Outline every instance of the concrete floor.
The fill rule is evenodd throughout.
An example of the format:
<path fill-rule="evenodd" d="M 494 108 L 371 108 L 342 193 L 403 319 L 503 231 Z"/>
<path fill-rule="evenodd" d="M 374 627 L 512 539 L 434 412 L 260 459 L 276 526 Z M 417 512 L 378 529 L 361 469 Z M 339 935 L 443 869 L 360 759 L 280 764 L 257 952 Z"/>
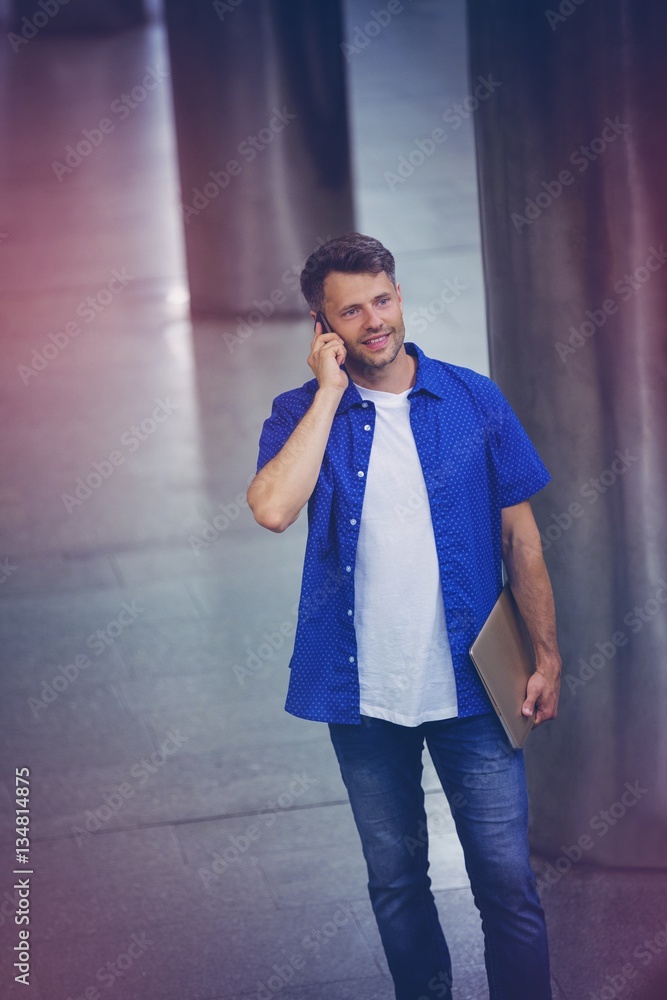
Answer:
<path fill-rule="evenodd" d="M 312 377 L 305 361 L 311 323 L 268 322 L 232 352 L 221 337 L 235 323 L 188 323 L 164 36 L 154 27 L 102 40 L 34 40 L 15 55 L 6 45 L 1 54 L 4 204 L 0 213 L 2 400 L 0 539 L 2 700 L 0 706 L 2 866 L 0 880 L 0 972 L 3 996 L 50 1000 L 108 995 L 128 1000 L 247 1000 L 280 994 L 286 1000 L 389 1000 L 394 995 L 367 894 L 365 864 L 326 727 L 283 712 L 290 642 L 279 643 L 281 625 L 293 624 L 307 527 L 303 518 L 282 536 L 258 528 L 242 499 L 255 467 L 259 432 L 275 395 Z M 413 3 L 349 63 L 352 83 L 359 229 L 376 235 L 395 250 L 406 303 L 409 336 L 430 354 L 488 373 L 471 129 L 469 122 L 404 184 L 391 191 L 385 176 L 466 92 L 461 8 L 432 2 Z M 576 864 L 542 895 L 549 922 L 555 1000 L 654 997 L 665 954 L 655 937 L 666 926 L 664 873 L 596 872 Z M 446 801 L 425 753 L 433 885 L 454 964 L 456 1000 L 487 998 L 481 929 Z M 31 769 L 31 989 L 14 985 L 13 767 Z M 64 172 L 52 165 L 107 113 L 116 97 L 139 83 L 150 67 L 161 83 L 77 165 Z M 419 334 L 411 333 L 410 314 L 457 278 L 466 291 Z M 369 17 L 364 4 L 348 3 L 349 35 Z M 98 471 L 99 484 L 77 494 L 77 480 Z M 632 957 L 644 939 L 655 942 L 647 961 Z"/>

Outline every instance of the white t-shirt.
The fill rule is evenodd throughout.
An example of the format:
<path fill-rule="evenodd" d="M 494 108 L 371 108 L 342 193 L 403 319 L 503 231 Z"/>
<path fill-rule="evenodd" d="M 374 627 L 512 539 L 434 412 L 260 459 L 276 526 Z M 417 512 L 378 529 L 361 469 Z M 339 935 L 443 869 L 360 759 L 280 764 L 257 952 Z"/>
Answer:
<path fill-rule="evenodd" d="M 375 403 L 376 417 L 361 517 L 354 578 L 355 594 L 355 620 L 361 713 L 406 726 L 458 716 L 456 685 L 447 631 L 436 547 L 427 490 L 410 422 L 409 389 L 397 394 L 366 388 L 355 383 L 362 397 Z"/>

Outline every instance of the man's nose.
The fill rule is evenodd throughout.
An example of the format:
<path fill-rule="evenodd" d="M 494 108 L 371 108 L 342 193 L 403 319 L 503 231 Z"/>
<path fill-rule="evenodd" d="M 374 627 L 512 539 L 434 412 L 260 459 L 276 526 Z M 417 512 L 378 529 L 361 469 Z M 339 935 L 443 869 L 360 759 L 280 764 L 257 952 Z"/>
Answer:
<path fill-rule="evenodd" d="M 382 320 L 373 307 L 369 307 L 365 317 L 365 328 L 372 330 L 382 328 Z"/>

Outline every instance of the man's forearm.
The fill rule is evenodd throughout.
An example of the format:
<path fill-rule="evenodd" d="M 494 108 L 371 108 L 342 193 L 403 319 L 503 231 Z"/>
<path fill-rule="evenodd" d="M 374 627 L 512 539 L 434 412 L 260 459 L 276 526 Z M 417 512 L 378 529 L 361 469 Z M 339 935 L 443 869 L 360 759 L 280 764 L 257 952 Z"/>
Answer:
<path fill-rule="evenodd" d="M 518 542 L 507 547 L 503 553 L 508 579 L 512 592 L 530 635 L 536 658 L 536 669 L 550 676 L 559 676 L 561 668 L 561 659 L 558 647 L 553 593 L 547 569 L 541 552 L 534 547 Z"/>
<path fill-rule="evenodd" d="M 294 521 L 314 490 L 317 481 L 335 413 L 342 394 L 339 390 L 318 388 L 310 406 L 278 453 L 257 473 L 247 492 L 247 499 L 256 521 L 271 530 L 282 531 Z"/>

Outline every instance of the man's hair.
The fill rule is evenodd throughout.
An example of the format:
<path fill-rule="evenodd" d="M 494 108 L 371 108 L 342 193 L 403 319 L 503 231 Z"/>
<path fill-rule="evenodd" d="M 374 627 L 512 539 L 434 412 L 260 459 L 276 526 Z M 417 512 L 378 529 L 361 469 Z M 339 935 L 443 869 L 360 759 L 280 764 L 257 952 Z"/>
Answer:
<path fill-rule="evenodd" d="M 394 256 L 378 240 L 355 232 L 351 232 L 328 241 L 313 252 L 306 261 L 300 276 L 301 291 L 310 308 L 315 312 L 324 310 L 324 280 L 331 272 L 380 274 L 383 270 L 396 289 Z"/>

